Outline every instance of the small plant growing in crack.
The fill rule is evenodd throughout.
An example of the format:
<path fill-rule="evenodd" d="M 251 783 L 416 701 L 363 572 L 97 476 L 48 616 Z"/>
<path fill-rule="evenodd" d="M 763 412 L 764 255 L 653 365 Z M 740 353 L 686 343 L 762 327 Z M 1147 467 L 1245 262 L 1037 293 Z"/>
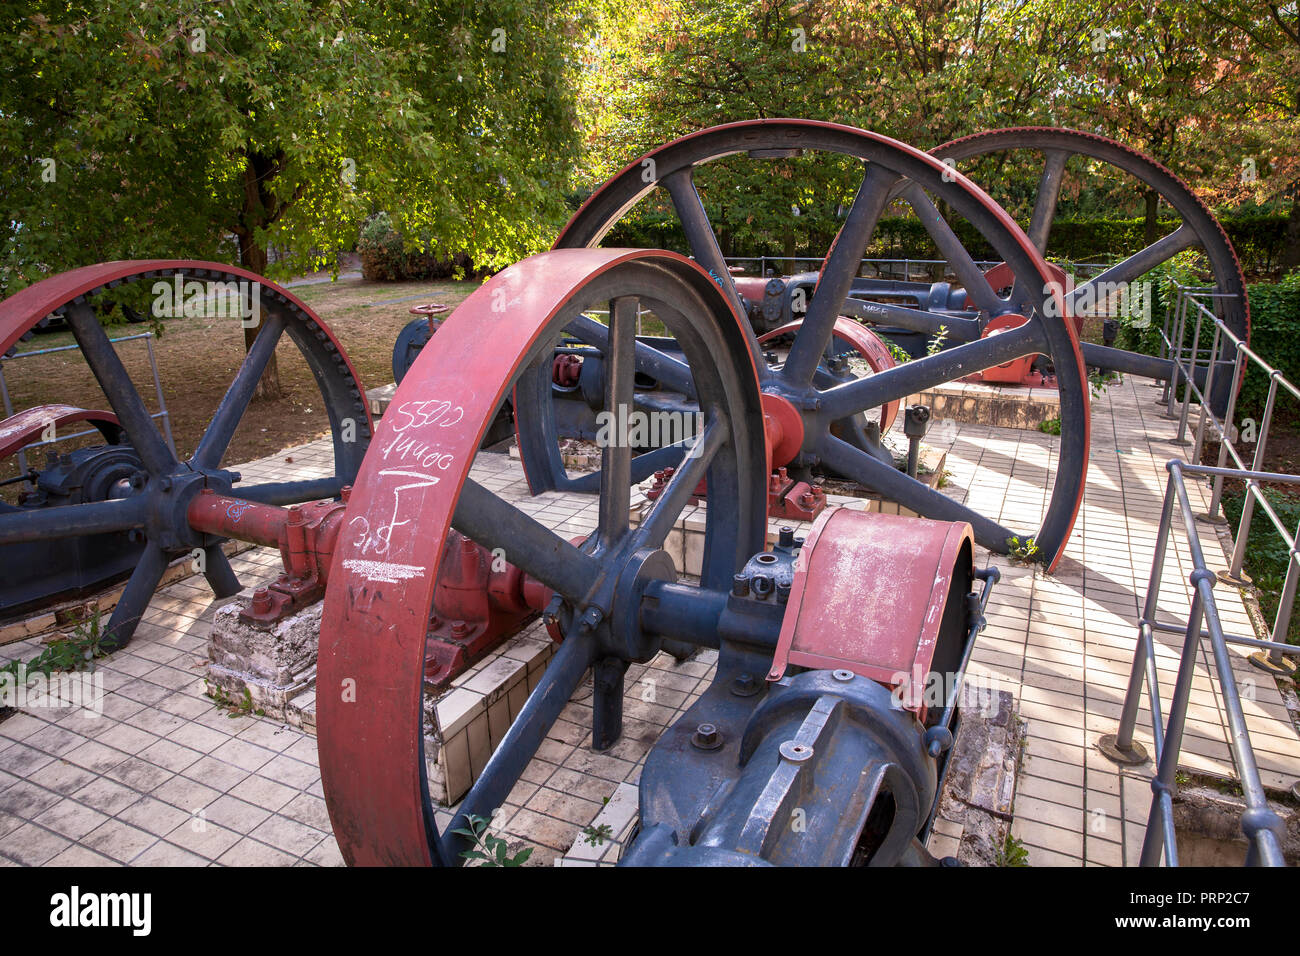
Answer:
<path fill-rule="evenodd" d="M 465 816 L 467 827 L 451 831 L 473 841 L 473 847 L 458 854 L 470 864 L 482 866 L 507 867 L 518 867 L 523 865 L 532 854 L 534 848 L 526 847 L 511 856 L 508 842 L 503 838 L 486 832 L 490 821 L 477 815 L 470 814 Z"/>
<path fill-rule="evenodd" d="M 591 846 L 601 846 L 608 840 L 612 840 L 613 834 L 611 824 L 602 824 L 598 826 L 589 825 L 583 829 L 581 834 L 585 843 Z"/>
<path fill-rule="evenodd" d="M 943 351 L 945 346 L 949 331 L 948 326 L 940 324 L 938 332 L 927 344 L 927 356 L 933 356 Z"/>
<path fill-rule="evenodd" d="M 994 860 L 994 865 L 1000 867 L 1029 867 L 1028 852 L 1021 842 L 1008 832 L 1001 847 L 997 850 Z"/>
<path fill-rule="evenodd" d="M 1007 539 L 1008 553 L 1012 560 L 1021 563 L 1031 563 L 1040 559 L 1041 553 L 1033 537 L 1027 537 L 1023 541 L 1015 535 Z"/>
<path fill-rule="evenodd" d="M 1030 866 L 1030 854 L 1021 842 L 1008 832 L 1006 836 L 993 859 L 993 866 Z"/>
<path fill-rule="evenodd" d="M 204 683 L 206 687 L 205 695 L 212 699 L 217 707 L 228 711 L 228 715 L 231 719 L 243 716 L 265 716 L 265 710 L 254 705 L 250 689 L 245 685 L 242 698 L 238 699 L 230 697 L 220 685 L 215 685 L 205 679 Z"/>
<path fill-rule="evenodd" d="M 102 647 L 103 636 L 99 614 L 97 610 L 93 616 L 77 625 L 69 634 L 50 640 L 38 656 L 27 661 L 11 660 L 0 667 L 0 673 L 10 673 L 16 682 L 24 673 L 27 678 L 39 673 L 49 677 L 55 672 L 94 670 L 94 660 L 107 655 L 108 651 Z"/>

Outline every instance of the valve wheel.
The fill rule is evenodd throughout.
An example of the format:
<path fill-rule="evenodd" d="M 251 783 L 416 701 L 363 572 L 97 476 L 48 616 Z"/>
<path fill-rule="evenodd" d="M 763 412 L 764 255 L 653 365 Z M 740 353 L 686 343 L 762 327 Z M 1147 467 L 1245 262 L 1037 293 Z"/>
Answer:
<path fill-rule="evenodd" d="M 642 628 L 641 601 L 648 586 L 674 587 L 691 609 L 708 595 L 726 595 L 735 572 L 763 545 L 766 516 L 762 409 L 742 316 L 704 270 L 680 254 L 652 250 L 566 249 L 540 254 L 507 268 L 471 294 L 446 321 L 436 350 L 422 352 L 399 387 L 376 435 L 376 448 L 395 452 L 370 455 L 362 465 L 348 504 L 327 587 L 318 662 L 317 700 L 321 772 L 334 831 L 346 861 L 359 865 L 456 865 L 466 844 L 460 835 L 437 831 L 426 778 L 422 669 L 439 557 L 451 527 L 488 549 L 502 548 L 506 560 L 556 592 L 547 621 L 557 623 L 565 637 L 538 684 L 460 807 L 460 818 L 488 817 L 503 801 L 590 666 L 597 672 L 593 740 L 616 736 L 626 663 L 650 659 L 663 638 Z M 629 526 L 632 448 L 616 438 L 602 449 L 598 529 L 578 548 L 470 477 L 470 466 L 498 408 L 526 374 L 550 379 L 553 351 L 574 314 L 608 303 L 611 316 L 605 398 L 610 410 L 633 406 L 637 305 L 652 308 L 681 344 L 704 424 L 681 468 L 637 527 Z M 663 543 L 702 478 L 718 493 L 708 516 L 700 585 L 680 585 Z"/>
<path fill-rule="evenodd" d="M 281 336 L 288 335 L 309 365 L 320 391 L 333 433 L 334 474 L 325 478 L 239 486 L 233 495 L 256 503 L 284 505 L 338 496 L 356 475 L 369 443 L 371 423 L 356 374 L 333 334 L 312 310 L 286 290 L 242 268 L 202 261 L 149 260 L 102 263 L 51 276 L 0 302 L 0 355 L 51 314 L 63 315 L 142 467 L 126 496 L 39 510 L 0 513 L 0 545 L 111 532 L 139 531 L 145 539 L 143 550 L 107 625 L 102 643 L 110 650 L 128 643 L 171 559 L 200 547 L 204 552 L 203 573 L 218 598 L 233 595 L 241 588 L 218 539 L 192 531 L 186 518 L 186 503 L 204 487 L 232 495 L 232 474 L 219 468 L 221 461 Z M 173 281 L 177 276 L 206 283 L 249 283 L 256 289 L 260 330 L 189 460 L 179 460 L 156 426 L 96 314 L 95 299 L 102 291 L 133 282 Z"/>
<path fill-rule="evenodd" d="M 661 184 L 669 193 L 694 257 L 742 315 L 741 300 L 692 177 L 696 167 L 744 151 L 756 159 L 783 159 L 811 149 L 861 159 L 866 171 L 840 232 L 830 247 L 801 327 L 784 364 L 769 369 L 752 329 L 745 336 L 762 392 L 797 409 L 803 420 L 802 441 L 792 465 L 826 467 L 930 519 L 970 522 L 977 541 L 994 552 L 1008 553 L 1010 538 L 1033 538 L 1050 569 L 1060 560 L 1082 500 L 1089 449 L 1089 401 L 1085 364 L 1061 288 L 1043 257 L 1009 215 L 971 181 L 936 158 L 885 136 L 846 126 L 808 120 L 780 119 L 738 122 L 708 129 L 666 144 L 630 164 L 589 198 L 557 238 L 556 248 L 595 247 L 632 206 Z M 836 434 L 835 423 L 1020 357 L 1044 354 L 1055 365 L 1061 400 L 1061 442 L 1048 503 L 1037 532 L 1016 531 L 920 482 Z M 910 205 L 966 290 L 970 317 L 938 316 L 919 308 L 870 302 L 850 296 L 860 260 L 886 206 L 896 196 Z M 816 379 L 840 316 L 883 322 L 934 336 L 944 326 L 953 347 L 845 384 L 819 390 Z M 562 466 L 549 394 L 536 385 L 530 401 L 514 404 L 521 456 L 532 491 L 593 489 L 599 475 L 569 476 Z M 942 204 L 974 226 L 1007 265 L 1018 289 L 1039 290 L 1035 296 L 1000 297 L 938 209 Z M 690 398 L 693 381 L 679 361 L 638 342 L 636 369 Z M 669 446 L 635 457 L 631 476 L 638 482 L 682 457 L 682 447 Z M 601 349 L 609 334 L 598 321 L 578 316 L 568 333 Z M 1011 332 L 980 338 L 991 318 L 1023 312 L 1028 321 Z"/>
<path fill-rule="evenodd" d="M 1076 156 L 1102 162 L 1131 176 L 1156 193 L 1180 218 L 1180 224 L 1172 231 L 1073 289 L 1070 295 L 1073 302 L 1097 302 L 1102 289 L 1132 282 L 1185 250 L 1199 248 L 1204 252 L 1221 298 L 1215 304 L 1229 329 L 1243 341 L 1250 342 L 1250 319 L 1245 280 L 1236 253 L 1221 224 L 1199 198 L 1178 176 L 1146 155 L 1120 143 L 1092 133 L 1049 127 L 1022 127 L 987 131 L 951 141 L 930 151 L 944 161 L 965 163 L 995 154 L 1022 152 L 1041 154 L 1042 168 L 1027 234 L 1036 249 L 1044 255 L 1070 161 Z M 1094 345 L 1085 346 L 1085 357 L 1090 364 L 1127 371 L 1126 352 Z M 1216 375 L 1210 399 L 1218 414 L 1224 414 L 1232 383 L 1231 364 Z M 996 196 L 993 180 L 988 185 Z"/>

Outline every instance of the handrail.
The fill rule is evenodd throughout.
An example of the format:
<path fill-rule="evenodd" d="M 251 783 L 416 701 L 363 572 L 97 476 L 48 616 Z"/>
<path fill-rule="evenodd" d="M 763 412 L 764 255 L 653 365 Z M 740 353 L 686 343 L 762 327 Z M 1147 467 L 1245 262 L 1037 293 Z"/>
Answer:
<path fill-rule="evenodd" d="M 1133 739 L 1140 699 L 1144 684 L 1149 698 L 1157 773 L 1151 784 L 1153 793 L 1140 862 L 1144 866 L 1159 866 L 1162 855 L 1167 866 L 1179 865 L 1173 815 L 1173 796 L 1177 789 L 1176 773 L 1201 638 L 1208 637 L 1229 731 L 1228 746 L 1239 777 L 1246 807 L 1240 822 L 1248 844 L 1245 864 L 1285 867 L 1282 846 L 1286 831 L 1283 820 L 1269 805 L 1251 743 L 1228 646 L 1232 643 L 1280 649 L 1278 642 L 1224 633 L 1213 591 L 1219 578 L 1208 569 L 1199 540 L 1199 528 L 1186 491 L 1184 476 L 1235 477 L 1300 485 L 1300 477 L 1184 464 L 1176 459 L 1166 463 L 1169 474 L 1143 613 L 1138 625 L 1138 639 L 1117 735 L 1103 741 L 1103 746 L 1121 754 L 1141 754 Z M 1194 589 L 1191 607 L 1185 626 L 1159 621 L 1158 612 L 1165 558 L 1170 542 L 1175 503 L 1181 517 L 1193 568 L 1187 579 Z M 1160 684 L 1156 670 L 1153 635 L 1156 630 L 1185 634 L 1167 722 L 1163 720 Z"/>

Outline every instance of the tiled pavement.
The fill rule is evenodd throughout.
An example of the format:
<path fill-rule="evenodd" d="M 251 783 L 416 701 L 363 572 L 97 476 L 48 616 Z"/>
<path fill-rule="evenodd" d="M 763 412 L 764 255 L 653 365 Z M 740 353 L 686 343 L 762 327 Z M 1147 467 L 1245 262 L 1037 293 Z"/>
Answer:
<path fill-rule="evenodd" d="M 204 642 L 214 605 L 202 579 L 195 576 L 159 591 L 131 647 L 101 662 L 107 694 L 101 716 L 35 708 L 0 722 L 0 864 L 336 865 L 341 862 L 322 799 L 314 738 L 291 727 L 251 716 L 230 717 L 203 695 Z M 1154 388 L 1128 378 L 1094 402 L 1091 469 L 1084 505 L 1065 560 L 1051 578 L 996 559 L 1003 572 L 974 658 L 978 672 L 1015 692 L 1028 726 L 1027 758 L 1021 773 L 1013 830 L 1036 865 L 1134 864 L 1150 799 L 1149 766 L 1120 771 L 1094 750 L 1095 739 L 1115 728 L 1129 668 L 1165 478 L 1163 462 L 1181 451 L 1168 443 L 1175 425 L 1157 416 Z M 604 755 L 586 749 L 590 686 L 581 687 L 496 819 L 493 828 L 536 848 L 531 862 L 587 862 L 614 857 L 633 820 L 639 765 L 660 731 L 687 708 L 709 678 L 712 651 L 680 665 L 665 655 L 629 670 L 625 739 Z M 928 441 L 949 450 L 947 491 L 1011 526 L 1033 528 L 1042 511 L 1055 441 L 1038 432 L 938 423 Z M 1300 745 L 1275 688 L 1243 663 L 1240 672 L 1256 689 L 1245 705 L 1266 784 L 1289 785 L 1300 772 Z M 1230 774 L 1223 725 L 1203 654 L 1197 680 L 1183 763 L 1195 771 Z M 328 443 L 318 442 L 241 468 L 246 481 L 316 473 L 330 461 Z M 1187 612 L 1186 557 L 1175 549 L 1168 560 L 1166 615 Z M 518 465 L 498 456 L 481 464 L 484 483 L 508 494 L 521 493 Z M 269 552 L 252 549 L 231 560 L 246 584 L 271 578 L 279 561 Z M 545 505 L 538 518 L 572 534 L 591 527 L 584 510 Z M 1238 594 L 1220 587 L 1220 605 L 1227 628 L 1248 633 L 1250 625 Z M 1175 638 L 1160 635 L 1158 655 L 1166 695 L 1173 681 Z M 592 823 L 608 823 L 616 841 L 593 848 L 580 835 Z M 960 831 L 941 824 L 933 841 L 935 851 L 949 852 Z M 0 647 L 0 657 L 30 657 L 38 645 L 28 642 Z M 1209 561 L 1223 563 L 1209 528 L 1203 537 Z"/>

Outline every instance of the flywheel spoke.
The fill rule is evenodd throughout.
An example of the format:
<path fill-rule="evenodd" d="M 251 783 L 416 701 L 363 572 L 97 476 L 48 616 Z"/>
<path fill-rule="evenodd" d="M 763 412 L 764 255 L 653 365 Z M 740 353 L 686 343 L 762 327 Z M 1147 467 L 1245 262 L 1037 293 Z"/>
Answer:
<path fill-rule="evenodd" d="M 868 377 L 821 392 L 824 413 L 834 420 L 872 408 L 1010 361 L 1023 356 L 1045 352 L 1046 345 L 1037 320 L 1032 320 L 1023 326 L 878 372 Z"/>
<path fill-rule="evenodd" d="M 738 293 L 714 231 L 693 181 L 691 169 L 687 168 L 673 173 L 663 179 L 662 183 L 668 191 L 694 257 L 711 275 L 728 296 L 738 314 L 744 314 Z"/>
<path fill-rule="evenodd" d="M 270 315 L 264 322 L 235 377 L 221 401 L 197 447 L 192 460 L 197 468 L 216 468 L 229 445 L 235 431 L 253 396 L 257 386 L 271 359 L 285 327 L 281 317 Z"/>
<path fill-rule="evenodd" d="M 1075 288 L 1072 299 L 1076 302 L 1096 303 L 1100 292 L 1135 280 L 1179 253 L 1200 243 L 1196 233 L 1190 226 L 1183 224 L 1174 231 L 1107 269 L 1087 282 Z"/>
<path fill-rule="evenodd" d="M 636 543 L 634 550 L 644 547 L 657 548 L 662 546 L 679 516 L 700 483 L 706 476 L 711 462 L 726 440 L 729 430 L 725 421 L 715 420 L 707 425 L 695 443 L 642 524 L 634 535 Z"/>
<path fill-rule="evenodd" d="M 493 812 L 502 805 L 585 675 L 593 660 L 594 644 L 590 634 L 571 628 L 530 695 L 459 807 L 455 821 L 440 838 L 437 849 L 445 865 L 461 864 L 460 853 L 470 848 L 470 841 L 453 831 L 468 827 L 468 818 L 475 815 L 489 820 Z"/>
<path fill-rule="evenodd" d="M 488 550 L 500 550 L 508 561 L 571 601 L 579 602 L 591 591 L 603 569 L 598 560 L 581 551 L 546 527 L 471 479 L 466 479 L 457 504 L 452 526 Z"/>
<path fill-rule="evenodd" d="M 90 306 L 82 302 L 67 307 L 67 320 L 85 358 L 146 468 L 152 475 L 168 473 L 175 464 L 175 459 L 156 426 L 113 346 Z"/>
<path fill-rule="evenodd" d="M 1044 167 L 1040 180 L 1028 234 L 1030 241 L 1041 254 L 1045 254 L 1049 234 L 1063 182 L 1066 165 L 1072 153 L 1064 150 L 1048 149 L 1046 153 Z"/>
<path fill-rule="evenodd" d="M 626 533 L 629 523 L 631 471 L 631 447 L 624 427 L 633 413 L 635 367 L 634 363 L 635 329 L 638 301 L 631 297 L 621 297 L 610 303 L 610 332 L 605 365 L 605 414 L 614 418 L 605 430 L 606 437 L 601 452 L 601 482 L 599 508 L 598 538 L 604 547 L 610 547 Z"/>
<path fill-rule="evenodd" d="M 988 315 L 995 315 L 1008 309 L 1008 303 L 996 295 L 973 258 L 922 188 L 913 181 L 904 189 L 903 196 L 914 211 L 941 254 L 966 289 L 968 300 Z"/>
<path fill-rule="evenodd" d="M 918 514 L 937 520 L 969 522 L 978 542 L 993 551 L 1006 553 L 1007 539 L 1016 534 L 1008 528 L 839 439 L 828 437 L 820 446 L 819 454 L 823 461 L 836 471 L 876 491 L 889 500 L 895 501 Z"/>
<path fill-rule="evenodd" d="M 873 163 L 868 167 L 852 205 L 824 263 L 802 327 L 792 346 L 782 374 L 787 381 L 799 385 L 809 384 L 833 334 L 835 321 L 841 313 L 841 306 L 848 296 L 865 250 L 888 200 L 891 187 L 899 176 Z"/>
<path fill-rule="evenodd" d="M 155 544 L 151 543 L 146 546 L 113 611 L 104 637 L 101 642 L 106 650 L 115 650 L 129 642 L 146 610 L 167 567 L 168 559 L 164 551 Z"/>
<path fill-rule="evenodd" d="M 694 382 L 687 364 L 645 343 L 637 342 L 635 349 L 637 371 L 649 376 L 668 388 L 690 397 L 694 397 Z M 608 346 L 609 328 L 586 316 L 579 315 L 566 328 L 567 333 L 588 344 L 603 350 Z"/>

